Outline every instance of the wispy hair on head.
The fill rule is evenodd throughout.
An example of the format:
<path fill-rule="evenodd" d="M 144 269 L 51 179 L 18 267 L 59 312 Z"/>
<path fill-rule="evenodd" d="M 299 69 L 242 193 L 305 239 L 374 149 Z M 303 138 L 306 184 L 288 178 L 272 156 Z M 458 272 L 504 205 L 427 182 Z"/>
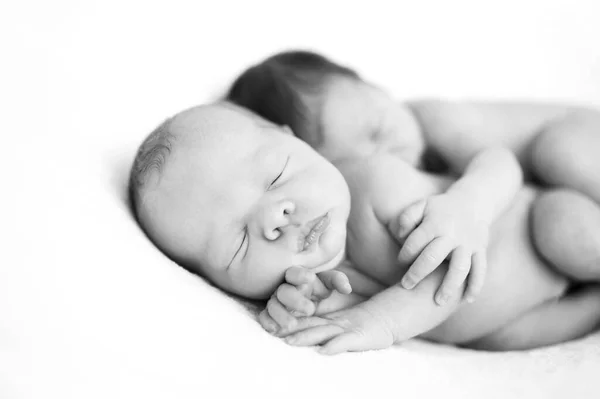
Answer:
<path fill-rule="evenodd" d="M 138 149 L 131 170 L 129 182 L 129 192 L 131 202 L 135 215 L 142 199 L 143 191 L 149 183 L 151 177 L 155 176 L 159 179 L 169 155 L 170 155 L 175 137 L 169 130 L 171 119 L 167 119 L 151 132 Z"/>

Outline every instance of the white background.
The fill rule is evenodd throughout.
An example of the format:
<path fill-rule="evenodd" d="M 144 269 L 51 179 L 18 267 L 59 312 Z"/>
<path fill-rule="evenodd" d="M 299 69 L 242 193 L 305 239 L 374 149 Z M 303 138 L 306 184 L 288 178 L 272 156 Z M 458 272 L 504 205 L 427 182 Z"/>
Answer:
<path fill-rule="evenodd" d="M 567 102 L 600 106 L 600 7 L 596 0 L 510 1 L 187 1 L 16 1 L 0 3 L 0 171 L 0 397 L 212 397 L 236 387 L 246 393 L 260 388 L 265 398 L 277 393 L 291 397 L 339 393 L 345 395 L 428 395 L 437 390 L 439 395 L 469 397 L 574 393 L 574 397 L 589 392 L 586 377 L 600 358 L 597 348 L 582 351 L 595 357 L 591 360 L 581 357 L 581 348 L 496 357 L 439 352 L 428 346 L 326 361 L 307 352 L 290 351 L 263 334 L 248 317 L 199 280 L 175 267 L 151 246 L 132 221 L 124 202 L 127 171 L 137 145 L 155 125 L 178 110 L 219 97 L 240 70 L 281 49 L 300 48 L 316 50 L 358 70 L 365 78 L 390 90 L 397 97 L 502 98 Z"/>

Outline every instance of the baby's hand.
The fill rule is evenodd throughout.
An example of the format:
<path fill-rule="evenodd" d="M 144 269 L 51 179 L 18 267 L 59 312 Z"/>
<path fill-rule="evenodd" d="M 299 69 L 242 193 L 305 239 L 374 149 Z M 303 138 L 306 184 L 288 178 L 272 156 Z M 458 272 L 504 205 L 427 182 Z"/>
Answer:
<path fill-rule="evenodd" d="M 411 265 L 400 283 L 405 289 L 411 289 L 439 266 L 451 254 L 448 271 L 435 297 L 436 304 L 443 305 L 457 292 L 464 281 L 469 276 L 465 299 L 471 303 L 482 288 L 486 270 L 486 251 L 489 233 L 489 224 L 478 219 L 464 198 L 447 193 L 433 196 L 410 205 L 398 216 L 396 226 L 390 226 L 398 240 L 403 243 L 398 258 L 401 265 Z"/>
<path fill-rule="evenodd" d="M 269 300 L 266 307 L 259 316 L 259 322 L 268 332 L 275 333 L 282 329 L 292 329 L 297 323 L 297 317 L 313 316 L 318 310 L 319 304 L 331 295 L 334 290 L 346 295 L 352 291 L 348 278 L 343 272 L 336 270 L 327 271 L 317 274 L 308 269 L 297 267 L 291 267 L 286 271 L 285 282 L 281 284 Z"/>
<path fill-rule="evenodd" d="M 342 310 L 319 317 L 307 317 L 300 320 L 298 324 L 291 329 L 282 333 L 287 343 L 294 346 L 308 346 L 321 345 L 319 353 L 331 355 L 349 351 L 364 351 L 388 348 L 396 342 L 393 324 L 385 315 L 368 307 L 366 302 L 350 308 Z"/>

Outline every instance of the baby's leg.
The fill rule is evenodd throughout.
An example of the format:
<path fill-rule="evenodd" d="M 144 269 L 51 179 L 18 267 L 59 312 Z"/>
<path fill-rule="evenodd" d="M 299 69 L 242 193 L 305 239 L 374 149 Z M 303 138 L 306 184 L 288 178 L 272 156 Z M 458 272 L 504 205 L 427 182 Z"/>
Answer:
<path fill-rule="evenodd" d="M 596 203 L 600 204 L 600 158 L 600 118 L 599 114 L 591 114 L 577 119 L 565 119 L 563 125 L 557 125 L 553 128 L 543 132 L 534 140 L 530 149 L 530 164 L 533 174 L 544 183 L 554 186 L 574 189 L 592 198 Z"/>
<path fill-rule="evenodd" d="M 522 350 L 551 345 L 579 338 L 591 332 L 600 327 L 600 284 L 591 284 L 582 287 L 560 299 L 545 303 L 527 313 L 495 333 L 464 345 L 470 348 L 494 351 Z"/>
<path fill-rule="evenodd" d="M 600 281 L 600 206 L 584 195 L 571 190 L 551 190 L 541 194 L 532 206 L 531 232 L 534 245 L 542 258 L 559 272 L 577 281 Z"/>

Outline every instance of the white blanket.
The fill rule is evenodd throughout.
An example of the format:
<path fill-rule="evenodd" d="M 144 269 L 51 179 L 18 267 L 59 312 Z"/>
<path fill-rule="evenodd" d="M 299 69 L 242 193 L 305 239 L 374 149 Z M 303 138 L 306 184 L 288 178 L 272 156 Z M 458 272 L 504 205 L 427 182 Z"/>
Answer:
<path fill-rule="evenodd" d="M 413 341 L 383 351 L 324 357 L 309 348 L 292 348 L 263 332 L 246 308 L 167 259 L 145 237 L 133 220 L 126 202 L 126 177 L 137 145 L 162 119 L 184 108 L 214 99 L 245 66 L 275 51 L 290 47 L 314 48 L 358 69 L 363 75 L 401 97 L 422 96 L 547 99 L 600 105 L 600 48 L 595 41 L 600 34 L 592 2 L 503 3 L 491 8 L 488 2 L 427 2 L 391 9 L 372 1 L 361 4 L 328 5 L 304 1 L 286 10 L 283 2 L 169 2 L 159 5 L 148 2 L 59 3 L 42 1 L 2 11 L 3 70 L 0 79 L 2 93 L 2 171 L 0 219 L 2 250 L 0 256 L 0 398 L 70 398 L 357 397 L 499 397 L 599 397 L 600 334 L 558 346 L 525 352 L 484 353 Z"/>

